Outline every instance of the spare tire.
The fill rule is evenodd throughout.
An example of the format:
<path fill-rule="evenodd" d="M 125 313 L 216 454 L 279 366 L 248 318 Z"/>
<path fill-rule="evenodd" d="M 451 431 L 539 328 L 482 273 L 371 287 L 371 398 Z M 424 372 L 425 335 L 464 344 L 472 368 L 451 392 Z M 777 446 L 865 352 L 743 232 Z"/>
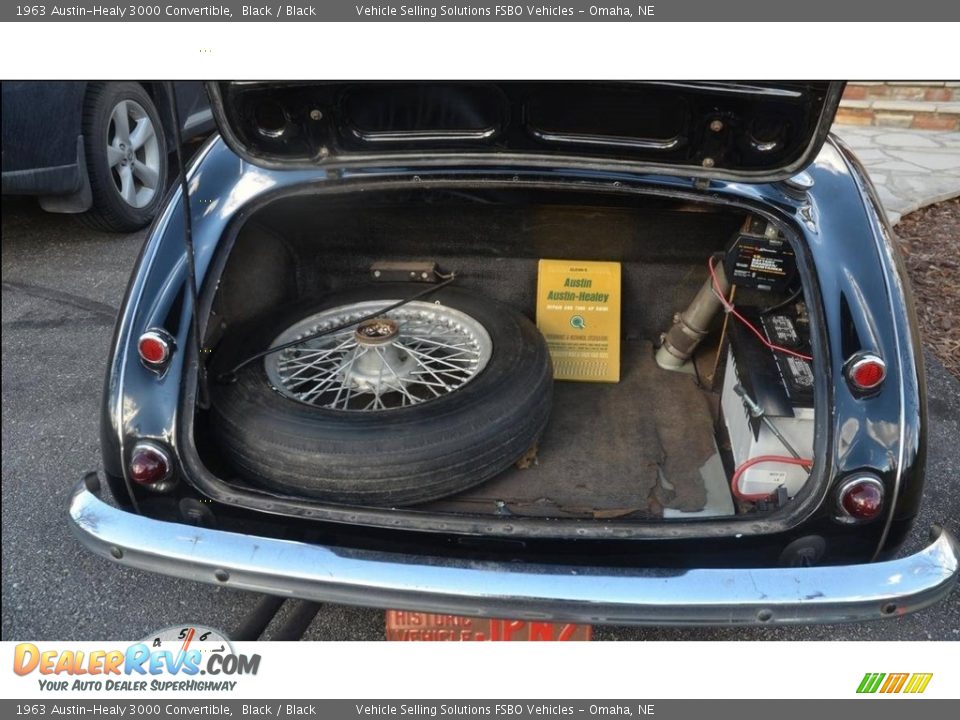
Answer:
<path fill-rule="evenodd" d="M 490 298 L 446 286 L 420 300 L 403 305 L 384 316 L 269 355 L 237 372 L 232 383 L 214 383 L 211 389 L 212 432 L 227 461 L 242 478 L 282 494 L 341 503 L 382 506 L 408 505 L 448 496 L 488 480 L 520 459 L 538 440 L 548 420 L 552 393 L 552 365 L 544 338 L 526 316 Z M 214 365 L 222 369 L 255 352 L 374 313 L 416 293 L 418 285 L 386 283 L 336 294 L 310 309 L 277 314 L 220 346 Z"/>

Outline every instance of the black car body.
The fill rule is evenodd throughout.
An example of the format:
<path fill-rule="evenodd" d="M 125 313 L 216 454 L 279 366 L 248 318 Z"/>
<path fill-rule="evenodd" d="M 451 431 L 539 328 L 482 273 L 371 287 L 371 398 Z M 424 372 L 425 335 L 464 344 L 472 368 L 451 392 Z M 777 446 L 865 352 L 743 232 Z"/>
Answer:
<path fill-rule="evenodd" d="M 97 160 L 85 135 L 85 114 L 90 112 L 94 98 L 92 89 L 109 91 L 122 83 L 96 83 L 76 81 L 7 81 L 2 86 L 3 133 L 2 194 L 36 196 L 44 209 L 52 212 L 81 213 L 89 211 L 99 199 L 91 186 L 91 170 Z M 180 125 L 180 136 L 184 142 L 208 133 L 214 128 L 212 114 L 202 82 L 173 82 Z M 161 124 L 166 148 L 175 148 L 175 130 L 171 121 L 171 102 L 167 84 L 158 82 L 133 83 L 146 93 Z M 149 222 L 153 214 L 145 214 L 144 221 Z M 161 204 L 159 197 L 152 211 Z"/>
<path fill-rule="evenodd" d="M 958 546 L 948 531 L 937 529 L 929 546 L 914 556 L 892 560 L 916 518 L 922 494 L 925 456 L 925 393 L 921 353 L 909 291 L 889 225 L 864 170 L 850 151 L 827 132 L 843 86 L 837 83 L 652 83 L 603 85 L 515 83 L 347 84 L 302 83 L 282 86 L 218 83 L 210 87 L 224 138 L 210 140 L 187 175 L 199 305 L 190 300 L 183 194 L 176 192 L 153 227 L 126 294 L 109 363 L 102 413 L 103 473 L 120 509 L 97 500 L 98 474 L 88 475 L 71 499 L 71 520 L 81 540 L 95 552 L 124 564 L 229 586 L 330 601 L 480 615 L 628 623 L 702 624 L 834 622 L 897 615 L 927 606 L 949 592 L 958 574 Z M 684 252 L 702 258 L 698 236 L 716 221 L 735 228 L 745 216 L 777 228 L 793 253 L 809 319 L 813 364 L 813 465 L 804 487 L 782 502 L 740 503 L 731 515 L 650 522 L 611 513 L 569 518 L 498 510 L 480 513 L 328 502 L 241 482 L 210 440 L 209 385 L 225 380 L 210 360 L 221 344 L 241 304 L 291 304 L 312 291 L 318 272 L 370 240 L 375 253 L 481 264 L 558 251 L 550 238 L 498 243 L 482 231 L 525 232 L 531 227 L 615 227 L 623 215 L 639 235 L 629 242 L 584 246 L 567 237 L 567 256 L 624 260 L 627 279 L 640 336 L 666 329 L 708 273 L 683 267 Z M 131 454 L 145 442 L 170 457 L 172 481 L 152 490 L 130 480 Z M 338 229 L 313 216 L 373 218 L 316 265 L 300 258 L 319 252 L 312 238 Z M 535 276 L 526 258 L 500 286 L 478 270 L 473 283 L 530 313 L 529 295 L 515 289 Z M 844 510 L 843 492 L 865 477 L 883 500 L 876 517 L 861 519 Z M 864 358 L 877 358 L 886 373 L 868 392 L 851 384 L 851 367 Z M 161 365 L 150 367 L 137 353 L 145 332 L 157 332 L 171 350 Z M 459 237 L 403 246 L 423 215 Z M 648 290 L 644 273 L 676 274 L 683 291 Z M 354 284 L 367 265 L 344 262 L 331 288 Z M 309 224 L 288 252 L 264 240 Z M 509 208 L 536 202 L 536 212 L 511 225 Z M 272 279 L 272 269 L 293 263 L 288 274 Z M 686 230 L 658 241 L 677 222 Z M 603 468 L 605 447 L 596 447 L 598 468 Z M 377 235 L 379 221 L 396 224 Z"/>

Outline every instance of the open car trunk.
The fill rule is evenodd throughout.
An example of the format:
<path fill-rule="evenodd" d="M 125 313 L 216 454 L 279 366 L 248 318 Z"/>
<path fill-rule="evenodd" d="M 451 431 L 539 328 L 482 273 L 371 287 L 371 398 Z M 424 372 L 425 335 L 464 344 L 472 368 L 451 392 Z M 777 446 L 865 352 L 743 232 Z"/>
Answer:
<path fill-rule="evenodd" d="M 384 262 L 434 262 L 442 273 L 456 272 L 455 286 L 506 304 L 534 321 L 537 309 L 538 262 L 542 259 L 608 261 L 621 263 L 620 344 L 620 381 L 613 383 L 555 381 L 549 421 L 538 443 L 508 469 L 471 489 L 415 506 L 420 512 L 479 516 L 565 518 L 653 522 L 765 512 L 787 503 L 798 491 L 797 486 L 759 501 L 736 499 L 729 483 L 743 452 L 736 453 L 722 405 L 730 415 L 730 338 L 736 334 L 723 313 L 717 313 L 690 363 L 677 372 L 659 367 L 654 353 L 677 315 L 687 307 L 708 278 L 708 259 L 726 251 L 742 229 L 757 222 L 743 210 L 653 196 L 600 195 L 560 189 L 462 188 L 366 192 L 329 196 L 305 194 L 276 199 L 250 216 L 236 234 L 214 298 L 205 343 L 216 354 L 234 337 L 283 306 L 299 306 L 376 282 L 371 267 Z M 210 414 L 200 410 L 196 425 L 197 447 L 206 466 L 220 478 L 239 487 L 258 488 L 212 439 Z M 802 314 L 804 297 L 797 278 L 776 288 L 736 287 L 737 308 L 784 306 Z M 759 435 L 759 422 L 751 427 L 739 398 L 736 423 Z M 812 436 L 812 402 L 805 414 Z M 424 284 L 409 282 L 411 295 Z"/>

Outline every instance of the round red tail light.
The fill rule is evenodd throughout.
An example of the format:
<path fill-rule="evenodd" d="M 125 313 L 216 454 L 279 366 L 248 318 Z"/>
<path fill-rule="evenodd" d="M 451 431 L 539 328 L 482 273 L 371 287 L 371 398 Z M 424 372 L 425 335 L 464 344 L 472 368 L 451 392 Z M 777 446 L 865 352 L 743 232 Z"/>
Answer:
<path fill-rule="evenodd" d="M 157 445 L 147 442 L 140 442 L 134 447 L 129 464 L 129 473 L 131 480 L 142 486 L 158 492 L 164 492 L 174 487 L 172 465 L 168 454 Z"/>
<path fill-rule="evenodd" d="M 172 345 L 172 341 L 167 333 L 157 330 L 148 330 L 141 335 L 138 341 L 138 352 L 143 363 L 152 368 L 157 368 L 165 365 L 170 356 Z"/>
<path fill-rule="evenodd" d="M 885 364 L 881 358 L 872 354 L 866 354 L 858 357 L 849 363 L 846 373 L 848 381 L 855 390 L 863 392 L 873 390 L 880 386 L 884 379 L 886 373 Z"/>
<path fill-rule="evenodd" d="M 868 476 L 863 476 L 844 481 L 839 490 L 838 499 L 840 508 L 843 514 L 847 519 L 864 521 L 876 518 L 881 512 L 883 507 L 884 491 L 883 485 L 878 479 Z"/>

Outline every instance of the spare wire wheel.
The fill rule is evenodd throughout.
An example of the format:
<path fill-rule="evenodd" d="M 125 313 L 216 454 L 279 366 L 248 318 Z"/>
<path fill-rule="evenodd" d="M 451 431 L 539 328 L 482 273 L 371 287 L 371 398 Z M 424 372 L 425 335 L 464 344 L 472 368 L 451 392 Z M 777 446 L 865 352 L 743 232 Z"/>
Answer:
<path fill-rule="evenodd" d="M 483 325 L 465 313 L 438 303 L 414 301 L 395 309 L 384 315 L 266 356 L 264 360 L 267 375 L 274 388 L 284 396 L 314 406 L 337 410 L 362 411 L 380 411 L 420 404 L 456 391 L 484 370 L 492 351 L 492 340 Z M 322 311 L 298 322 L 275 338 L 271 347 L 285 345 L 301 337 L 318 334 L 327 328 L 349 326 L 351 322 L 394 304 L 390 299 L 349 304 Z"/>

